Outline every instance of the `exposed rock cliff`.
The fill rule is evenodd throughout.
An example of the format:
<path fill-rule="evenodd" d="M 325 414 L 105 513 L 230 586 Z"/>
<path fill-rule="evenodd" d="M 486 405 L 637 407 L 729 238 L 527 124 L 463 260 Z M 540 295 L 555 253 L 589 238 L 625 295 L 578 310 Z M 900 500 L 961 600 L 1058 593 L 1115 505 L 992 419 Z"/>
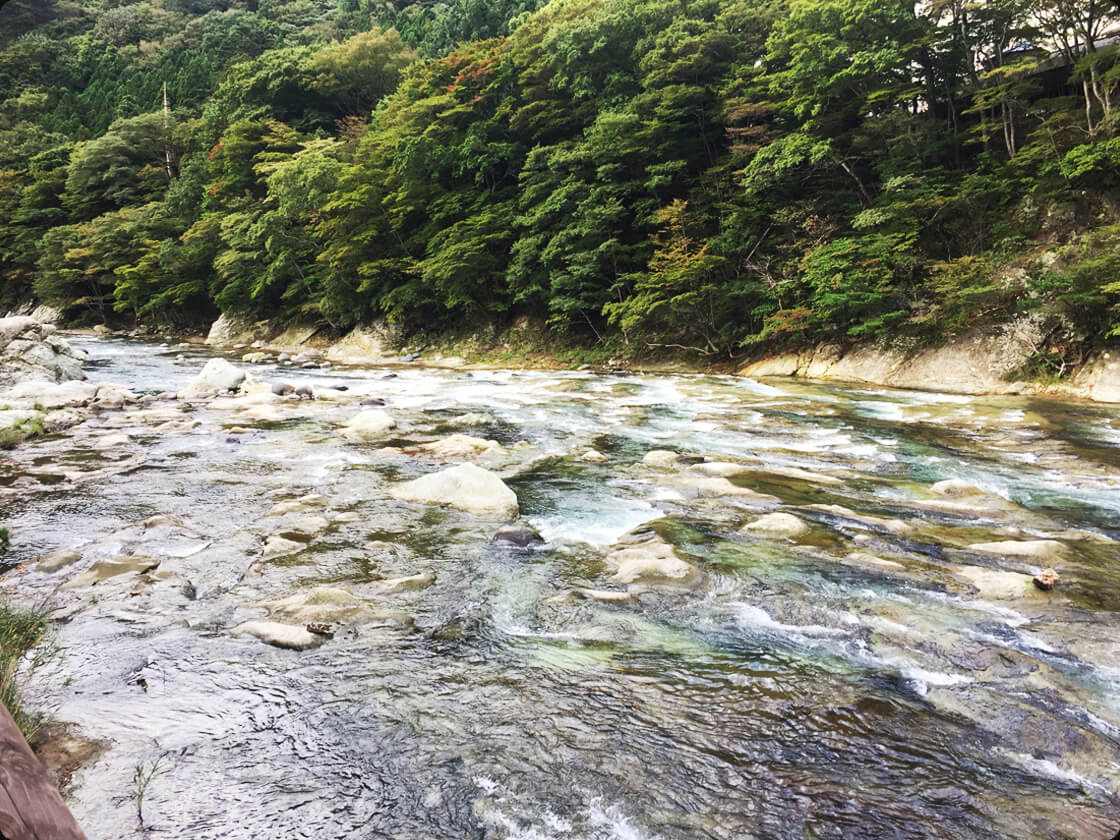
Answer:
<path fill-rule="evenodd" d="M 752 377 L 793 376 L 811 379 L 869 383 L 883 386 L 966 394 L 1003 394 L 1038 393 L 1085 398 L 1106 402 L 1120 402 L 1120 357 L 1102 352 L 1074 374 L 1068 382 L 1050 385 L 1010 380 L 1009 376 L 1025 365 L 1046 340 L 1042 317 L 1028 316 L 1012 322 L 975 328 L 941 346 L 908 352 L 901 347 L 864 345 L 846 351 L 836 345 L 825 345 L 795 353 L 782 354 L 750 363 L 739 371 L 740 375 Z"/>
<path fill-rule="evenodd" d="M 53 325 L 41 323 L 31 316 L 15 316 L 0 319 L 0 388 L 29 380 L 44 380 L 55 382 L 86 378 L 81 368 L 85 353 L 74 349 L 56 333 Z"/>

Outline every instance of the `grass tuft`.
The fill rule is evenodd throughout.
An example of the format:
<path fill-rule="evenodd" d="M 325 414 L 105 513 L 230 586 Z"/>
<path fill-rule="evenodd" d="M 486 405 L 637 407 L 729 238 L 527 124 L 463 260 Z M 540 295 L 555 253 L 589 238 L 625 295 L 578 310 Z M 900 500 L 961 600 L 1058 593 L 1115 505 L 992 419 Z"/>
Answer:
<path fill-rule="evenodd" d="M 41 645 L 48 632 L 49 622 L 46 609 L 18 607 L 0 599 L 0 700 L 9 711 L 25 738 L 30 739 L 42 721 L 40 716 L 28 712 L 23 706 L 19 665 L 27 659 L 25 676 L 44 663 L 55 651 L 53 645 Z"/>

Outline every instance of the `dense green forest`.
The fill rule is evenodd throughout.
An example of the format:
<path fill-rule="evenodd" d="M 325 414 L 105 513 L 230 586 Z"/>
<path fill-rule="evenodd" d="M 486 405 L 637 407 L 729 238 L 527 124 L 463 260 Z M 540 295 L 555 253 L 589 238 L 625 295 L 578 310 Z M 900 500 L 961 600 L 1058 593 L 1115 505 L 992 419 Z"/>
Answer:
<path fill-rule="evenodd" d="M 1054 324 L 1053 352 L 1072 358 L 1120 333 L 1120 134 L 1120 66 L 1112 35 L 1120 6 L 1100 0 L 603 0 L 462 0 L 406 5 L 382 0 L 10 0 L 0 13 L 0 307 L 35 298 L 63 306 L 74 319 L 200 325 L 222 311 L 337 328 L 385 316 L 410 331 L 505 325 L 526 314 L 575 341 L 680 346 L 723 357 L 751 345 L 903 335 L 935 341 L 978 321 L 1038 310 Z"/>

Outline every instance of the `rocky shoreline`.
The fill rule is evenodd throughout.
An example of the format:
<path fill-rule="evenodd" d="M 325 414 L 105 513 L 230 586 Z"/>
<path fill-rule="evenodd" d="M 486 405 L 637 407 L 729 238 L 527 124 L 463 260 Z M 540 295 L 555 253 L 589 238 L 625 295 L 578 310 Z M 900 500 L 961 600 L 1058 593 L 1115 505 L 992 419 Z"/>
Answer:
<path fill-rule="evenodd" d="M 905 345 L 861 345 L 847 348 L 831 344 L 766 357 L 736 366 L 679 360 L 631 362 L 611 359 L 606 365 L 582 365 L 584 369 L 654 372 L 729 373 L 756 379 L 790 378 L 980 396 L 999 395 L 1028 395 L 1109 403 L 1120 402 L 1120 351 L 1099 350 L 1061 381 L 1043 382 L 1015 379 L 1047 340 L 1041 320 L 1028 316 L 1012 322 L 974 328 L 938 347 L 917 347 Z M 215 322 L 205 339 L 206 345 L 240 354 L 246 362 L 274 362 L 306 366 L 415 364 L 419 366 L 479 369 L 522 367 L 561 369 L 573 367 L 554 355 L 534 353 L 528 365 L 506 361 L 493 365 L 479 349 L 481 342 L 471 338 L 428 353 L 408 346 L 400 333 L 384 323 L 358 327 L 335 341 L 323 337 L 312 327 L 291 327 L 280 331 L 268 322 L 250 322 L 224 315 Z M 515 348 L 522 327 L 511 328 L 507 346 Z"/>
<path fill-rule="evenodd" d="M 631 361 L 613 358 L 600 365 L 582 364 L 579 369 L 603 371 L 694 373 L 730 373 L 754 379 L 796 379 L 979 396 L 1016 395 L 1120 404 L 1120 351 L 1099 350 L 1061 380 L 1042 382 L 1017 378 L 1046 339 L 1041 320 L 1028 316 L 1013 322 L 976 327 L 938 347 L 912 346 L 906 343 L 845 347 L 829 344 L 770 355 L 740 364 L 696 362 L 678 359 Z M 246 363 L 327 369 L 335 365 L 376 366 L 407 365 L 460 369 L 569 369 L 576 366 L 553 353 L 537 351 L 517 357 L 519 335 L 527 330 L 526 325 L 514 326 L 505 335 L 488 343 L 507 349 L 514 357 L 495 362 L 485 342 L 473 337 L 436 348 L 411 347 L 400 332 L 384 322 L 356 327 L 340 337 L 324 335 L 316 326 L 298 325 L 281 328 L 269 321 L 254 321 L 222 314 L 206 334 L 167 334 L 141 328 L 120 335 L 147 339 L 155 335 L 189 345 L 202 344 L 236 356 Z M 28 316 L 40 322 L 59 316 L 56 310 L 41 306 Z M 117 333 L 100 326 L 91 330 L 66 330 L 71 333 L 103 336 Z M 53 331 L 48 322 L 41 329 Z"/>

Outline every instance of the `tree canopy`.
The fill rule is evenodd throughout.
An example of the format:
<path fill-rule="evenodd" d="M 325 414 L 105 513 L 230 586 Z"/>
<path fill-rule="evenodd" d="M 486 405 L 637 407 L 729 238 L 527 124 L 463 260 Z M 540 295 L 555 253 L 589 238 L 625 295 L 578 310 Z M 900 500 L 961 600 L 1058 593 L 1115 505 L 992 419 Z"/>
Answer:
<path fill-rule="evenodd" d="M 10 0 L 0 13 L 0 304 L 36 297 L 64 306 L 73 316 L 199 323 L 221 310 L 342 327 L 384 315 L 413 330 L 499 325 L 528 314 L 575 340 L 668 346 L 724 357 L 760 343 L 865 340 L 900 334 L 931 341 L 982 320 L 1042 309 L 1073 353 L 1120 334 L 1120 286 L 1116 281 L 1119 170 L 1117 7 L 1083 0 L 885 2 L 866 0 L 460 0 L 408 6 L 364 0 Z"/>

